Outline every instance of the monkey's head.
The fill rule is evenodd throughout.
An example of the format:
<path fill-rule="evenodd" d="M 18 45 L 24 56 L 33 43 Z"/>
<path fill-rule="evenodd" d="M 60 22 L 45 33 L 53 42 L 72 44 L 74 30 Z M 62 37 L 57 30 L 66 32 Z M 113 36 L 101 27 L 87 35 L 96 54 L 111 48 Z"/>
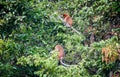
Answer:
<path fill-rule="evenodd" d="M 63 16 L 64 18 L 70 15 L 66 13 L 64 13 Z"/>
<path fill-rule="evenodd" d="M 61 45 L 56 45 L 55 48 L 55 50 L 59 52 L 61 48 L 62 49 L 63 49 Z"/>
<path fill-rule="evenodd" d="M 54 50 L 49 52 L 51 53 L 50 54 L 54 53 L 55 51 L 59 52 L 64 51 L 63 47 L 60 45 L 56 45 Z"/>

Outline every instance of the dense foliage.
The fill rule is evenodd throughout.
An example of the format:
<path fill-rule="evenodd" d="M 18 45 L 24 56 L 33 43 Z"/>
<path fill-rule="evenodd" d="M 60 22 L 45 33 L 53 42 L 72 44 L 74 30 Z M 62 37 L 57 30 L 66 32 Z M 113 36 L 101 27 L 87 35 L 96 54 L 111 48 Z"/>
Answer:
<path fill-rule="evenodd" d="M 33 0 L 1 0 L 0 3 L 0 77 L 110 77 L 108 76 L 116 77 L 120 76 L 120 8 L 120 4 L 119 0 L 89 0 Z M 70 67 L 65 67 L 61 65 L 58 66 L 57 53 L 49 54 L 49 52 L 54 50 L 55 45 L 60 44 L 64 47 L 66 55 L 64 59 L 64 62 L 71 65 Z M 74 22 L 73 27 L 79 31 L 80 35 L 76 34 L 71 28 L 65 27 L 63 23 L 59 20 L 58 15 L 62 15 L 64 13 L 69 13 L 72 18 Z"/>

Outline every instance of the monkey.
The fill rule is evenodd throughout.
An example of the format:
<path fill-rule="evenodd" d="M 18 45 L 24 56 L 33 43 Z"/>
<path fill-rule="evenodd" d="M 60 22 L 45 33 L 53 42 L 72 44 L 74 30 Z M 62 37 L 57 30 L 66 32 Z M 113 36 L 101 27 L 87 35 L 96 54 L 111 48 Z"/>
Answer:
<path fill-rule="evenodd" d="M 50 55 L 57 51 L 58 52 L 57 55 L 58 61 L 58 65 L 62 65 L 66 67 L 77 66 L 77 64 L 73 65 L 75 64 L 70 64 L 72 65 L 64 63 L 63 60 L 65 56 L 64 48 L 60 45 L 59 44 L 54 47 L 54 51 L 50 51 Z"/>
<path fill-rule="evenodd" d="M 60 64 L 66 67 L 69 67 L 71 65 L 65 64 L 63 61 L 64 56 L 65 58 L 65 53 L 63 47 L 60 45 L 56 45 L 55 48 L 56 51 L 58 51 L 58 65 L 60 65 Z"/>
<path fill-rule="evenodd" d="M 63 17 L 65 19 L 62 19 L 59 15 L 58 17 L 64 24 L 66 26 L 70 28 L 79 35 L 81 35 L 79 31 L 78 31 L 74 28 L 73 28 L 72 24 L 73 26 L 73 21 L 69 14 L 65 13 L 64 12 Z"/>
<path fill-rule="evenodd" d="M 65 55 L 65 53 L 63 47 L 60 45 L 56 45 L 55 48 L 55 50 L 59 52 L 58 55 L 58 60 L 62 59 Z"/>
<path fill-rule="evenodd" d="M 63 14 L 64 22 L 66 22 L 66 24 L 69 24 L 65 26 L 69 27 L 72 27 L 73 23 L 72 18 L 66 13 Z"/>

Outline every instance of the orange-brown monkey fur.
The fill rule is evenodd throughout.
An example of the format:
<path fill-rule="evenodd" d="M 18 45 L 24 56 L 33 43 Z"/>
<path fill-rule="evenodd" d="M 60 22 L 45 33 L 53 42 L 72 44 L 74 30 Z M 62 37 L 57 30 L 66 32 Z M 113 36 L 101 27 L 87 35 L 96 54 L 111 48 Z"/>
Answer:
<path fill-rule="evenodd" d="M 63 21 L 65 25 L 66 26 L 71 28 L 72 30 L 73 28 L 73 31 L 80 35 L 81 35 L 79 31 L 78 31 L 74 28 L 72 27 L 73 23 L 72 18 L 68 15 L 70 14 L 64 13 L 63 16 L 64 20 Z M 60 17 L 59 18 L 62 20 Z"/>
<path fill-rule="evenodd" d="M 58 51 L 58 60 L 61 60 L 65 55 L 63 47 L 60 45 L 56 45 L 55 48 L 56 51 Z"/>
<path fill-rule="evenodd" d="M 65 22 L 69 24 L 68 28 L 69 27 L 72 27 L 73 22 L 71 16 L 70 18 L 69 14 L 65 13 L 63 14 L 64 22 Z"/>
<path fill-rule="evenodd" d="M 55 48 L 56 51 L 58 51 L 58 62 L 59 60 L 58 65 L 62 65 L 66 67 L 72 66 L 71 65 L 65 64 L 63 61 L 63 59 L 65 55 L 63 47 L 60 45 L 56 45 Z"/>

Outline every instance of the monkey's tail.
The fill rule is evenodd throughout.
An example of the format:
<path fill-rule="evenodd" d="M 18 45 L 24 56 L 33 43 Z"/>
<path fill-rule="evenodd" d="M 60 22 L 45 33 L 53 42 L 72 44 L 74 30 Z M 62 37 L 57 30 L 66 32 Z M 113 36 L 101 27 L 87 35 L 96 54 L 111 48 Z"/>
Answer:
<path fill-rule="evenodd" d="M 78 35 L 81 35 L 80 32 L 75 29 L 76 28 L 71 27 L 71 29 L 75 31 Z"/>
<path fill-rule="evenodd" d="M 71 65 L 66 64 L 63 62 L 63 58 L 61 59 L 59 60 L 61 61 L 59 61 L 61 65 L 65 66 L 66 67 L 70 67 Z"/>

